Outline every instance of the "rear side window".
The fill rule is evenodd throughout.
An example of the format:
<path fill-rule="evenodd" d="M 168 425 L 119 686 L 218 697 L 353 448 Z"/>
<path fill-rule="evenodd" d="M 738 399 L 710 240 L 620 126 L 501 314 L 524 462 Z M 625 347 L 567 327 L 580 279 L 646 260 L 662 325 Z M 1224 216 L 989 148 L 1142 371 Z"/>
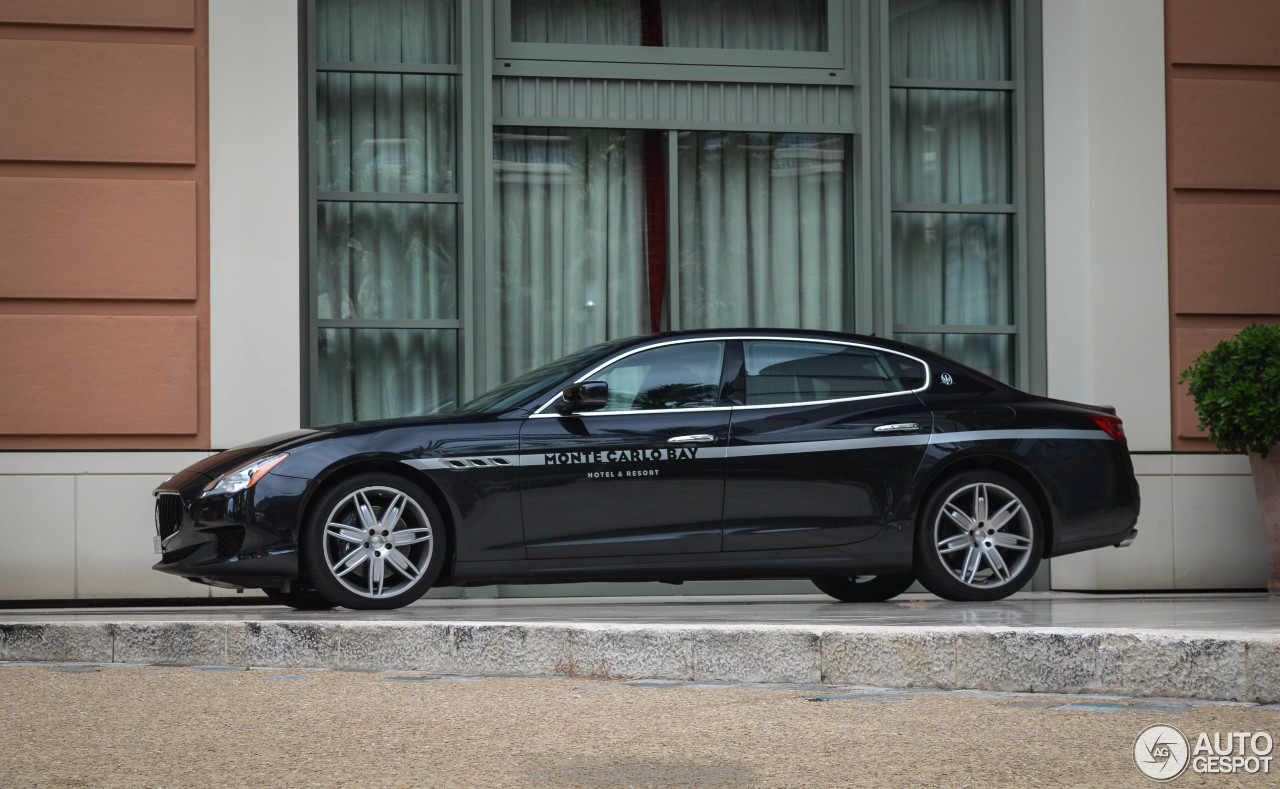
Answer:
<path fill-rule="evenodd" d="M 909 359 L 868 349 L 835 344 L 764 340 L 748 341 L 743 342 L 746 371 L 745 405 L 784 404 L 834 400 L 905 391 L 920 386 L 923 381 L 923 366 Z"/>

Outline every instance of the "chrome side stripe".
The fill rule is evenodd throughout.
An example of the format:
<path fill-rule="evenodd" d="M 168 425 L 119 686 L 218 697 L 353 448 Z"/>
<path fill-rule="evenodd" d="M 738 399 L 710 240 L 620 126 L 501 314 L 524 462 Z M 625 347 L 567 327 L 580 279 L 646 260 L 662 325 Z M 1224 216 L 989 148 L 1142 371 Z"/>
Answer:
<path fill-rule="evenodd" d="M 1034 440 L 1057 439 L 1080 440 L 1113 440 L 1108 434 L 1100 430 L 1037 429 L 1035 430 L 1001 430 L 967 431 L 952 433 L 936 433 L 929 436 L 931 444 L 948 444 L 998 440 Z"/>
<path fill-rule="evenodd" d="M 1102 430 L 1036 429 L 1032 430 L 993 430 L 917 435 L 878 436 L 820 441 L 749 445 L 726 447 L 706 446 L 696 448 L 696 457 L 701 460 L 776 455 L 847 451 L 884 447 L 926 445 L 945 445 L 991 441 L 1024 440 L 1114 440 Z M 514 455 L 415 459 L 403 461 L 412 467 L 424 470 L 462 470 L 519 466 L 544 466 L 549 455 L 553 465 L 584 465 L 595 462 L 593 455 L 616 453 L 622 454 L 631 450 L 583 450 L 575 451 L 522 453 Z M 637 450 L 647 456 L 634 459 L 624 457 L 611 461 L 616 463 L 653 462 L 669 462 L 665 449 Z"/>

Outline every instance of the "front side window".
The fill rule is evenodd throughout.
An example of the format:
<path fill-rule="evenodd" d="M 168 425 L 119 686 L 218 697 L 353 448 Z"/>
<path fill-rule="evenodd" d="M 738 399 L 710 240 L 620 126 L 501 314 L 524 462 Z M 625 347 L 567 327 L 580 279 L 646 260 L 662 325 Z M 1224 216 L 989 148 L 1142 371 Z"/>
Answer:
<path fill-rule="evenodd" d="M 888 364 L 885 355 L 870 349 L 837 344 L 765 340 L 744 342 L 746 385 L 745 405 L 767 405 L 827 401 L 905 391 L 919 378 L 911 365 L 920 366 L 903 357 L 898 366 Z"/>
<path fill-rule="evenodd" d="M 662 346 L 630 355 L 592 376 L 592 380 L 603 381 L 609 385 L 609 402 L 604 411 L 660 410 L 711 407 L 716 405 L 719 399 L 724 346 L 722 342 L 696 342 Z"/>

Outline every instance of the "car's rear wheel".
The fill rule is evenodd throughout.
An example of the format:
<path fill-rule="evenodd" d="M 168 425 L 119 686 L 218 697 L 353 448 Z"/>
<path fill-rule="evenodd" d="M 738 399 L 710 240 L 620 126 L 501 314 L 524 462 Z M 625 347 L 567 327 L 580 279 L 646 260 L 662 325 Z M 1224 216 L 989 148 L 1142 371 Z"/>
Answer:
<path fill-rule="evenodd" d="M 334 608 L 335 604 L 315 590 L 297 589 L 286 592 L 278 588 L 262 588 L 263 593 L 273 602 L 291 607 L 297 610 L 328 610 Z"/>
<path fill-rule="evenodd" d="M 811 580 L 819 590 L 843 602 L 879 602 L 888 600 L 901 594 L 916 580 L 911 572 L 876 575 L 842 576 L 815 576 Z"/>
<path fill-rule="evenodd" d="M 308 579 L 325 598 L 348 608 L 369 610 L 398 608 L 419 599 L 439 576 L 445 558 L 447 534 L 440 514 L 425 492 L 411 481 L 391 474 L 366 473 L 340 481 L 323 492 L 312 508 L 302 535 L 302 561 Z"/>
<path fill-rule="evenodd" d="M 915 569 L 923 585 L 939 597 L 959 601 L 987 601 L 1001 599 L 1023 588 L 1037 569 L 1043 550 L 1044 528 L 1040 513 L 1033 498 L 1023 486 L 1005 474 L 981 469 L 960 473 L 944 481 L 929 497 L 919 514 L 915 544 Z"/>

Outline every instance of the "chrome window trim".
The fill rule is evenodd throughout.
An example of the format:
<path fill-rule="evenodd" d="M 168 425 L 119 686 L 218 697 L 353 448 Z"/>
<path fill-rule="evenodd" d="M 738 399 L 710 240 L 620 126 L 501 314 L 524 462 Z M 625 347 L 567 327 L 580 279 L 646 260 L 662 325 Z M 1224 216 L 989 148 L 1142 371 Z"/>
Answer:
<path fill-rule="evenodd" d="M 924 385 L 914 389 L 816 401 L 795 401 L 786 403 L 724 406 L 672 409 L 623 410 L 613 411 L 591 411 L 573 414 L 574 417 L 609 416 L 624 414 L 659 414 L 743 410 L 821 405 L 877 399 L 911 393 L 917 394 L 926 391 L 930 386 L 932 371 L 927 361 L 906 353 L 864 343 L 818 338 L 801 338 L 767 335 L 736 335 L 724 337 L 687 338 L 660 342 L 642 346 L 610 358 L 573 382 L 580 383 L 589 380 L 603 369 L 636 353 L 664 346 L 697 342 L 770 341 L 836 345 L 870 350 L 875 352 L 892 354 L 917 362 L 924 367 Z M 563 396 L 557 393 L 527 418 L 563 418 L 560 413 L 543 413 Z"/>

